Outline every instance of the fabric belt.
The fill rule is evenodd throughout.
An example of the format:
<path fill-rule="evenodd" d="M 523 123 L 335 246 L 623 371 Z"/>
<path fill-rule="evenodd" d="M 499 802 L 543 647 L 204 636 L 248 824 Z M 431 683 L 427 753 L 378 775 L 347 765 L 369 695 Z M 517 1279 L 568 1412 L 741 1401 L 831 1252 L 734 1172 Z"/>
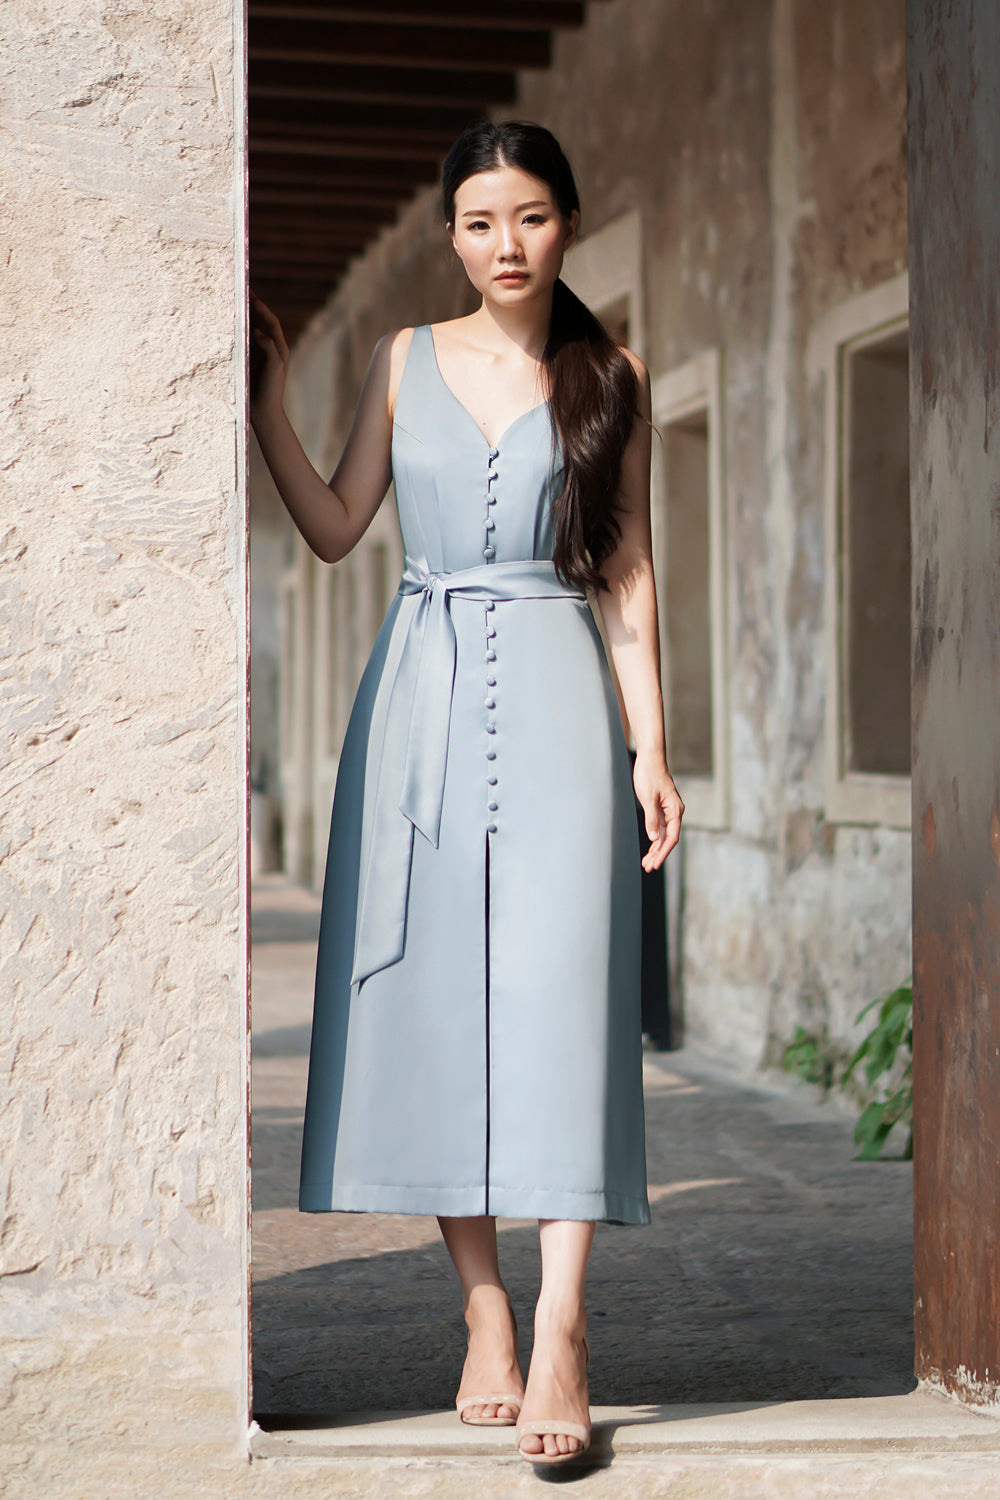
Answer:
<path fill-rule="evenodd" d="M 458 640 L 449 610 L 449 597 L 500 602 L 522 599 L 585 599 L 585 593 L 560 581 L 550 560 L 531 560 L 491 563 L 452 572 L 430 572 L 407 558 L 398 593 L 420 596 L 411 614 L 389 694 L 384 735 L 377 759 L 370 752 L 366 769 L 359 897 L 352 983 L 358 983 L 403 956 L 414 828 L 438 847 L 444 793 Z"/>

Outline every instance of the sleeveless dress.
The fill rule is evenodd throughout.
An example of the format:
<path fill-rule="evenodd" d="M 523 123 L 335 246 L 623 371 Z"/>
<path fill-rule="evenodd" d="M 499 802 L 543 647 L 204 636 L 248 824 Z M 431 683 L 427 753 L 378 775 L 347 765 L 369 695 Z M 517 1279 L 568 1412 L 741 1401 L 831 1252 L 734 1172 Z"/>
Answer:
<path fill-rule="evenodd" d="M 493 447 L 441 375 L 429 325 L 413 332 L 398 392 L 392 442 L 392 473 L 405 555 L 404 573 L 359 685 L 339 764 L 323 898 L 299 1196 L 300 1209 L 586 1219 L 647 1225 L 640 1007 L 640 854 L 628 754 L 602 642 L 585 597 L 555 577 L 551 507 L 562 486 L 561 452 L 547 401 L 515 419 Z"/>

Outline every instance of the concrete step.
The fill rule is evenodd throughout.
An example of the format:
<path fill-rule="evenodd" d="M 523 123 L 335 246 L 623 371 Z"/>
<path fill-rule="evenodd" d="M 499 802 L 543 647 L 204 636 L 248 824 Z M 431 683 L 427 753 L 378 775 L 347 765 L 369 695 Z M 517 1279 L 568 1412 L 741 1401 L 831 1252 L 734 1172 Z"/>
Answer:
<path fill-rule="evenodd" d="M 513 1429 L 479 1429 L 461 1425 L 454 1411 L 357 1413 L 264 1419 L 251 1430 L 251 1455 L 260 1493 L 299 1495 L 301 1481 L 328 1496 L 364 1495 L 369 1500 L 426 1496 L 435 1500 L 498 1500 L 535 1493 L 541 1479 L 586 1482 L 589 1500 L 619 1497 L 638 1500 L 845 1500 L 995 1500 L 1000 1493 L 1000 1418 L 970 1410 L 931 1391 L 922 1388 L 903 1396 L 822 1401 L 593 1408 L 593 1446 L 576 1464 L 555 1471 L 532 1467 L 515 1455 Z"/>
<path fill-rule="evenodd" d="M 977 1453 L 1000 1456 L 1000 1419 L 968 1409 L 932 1392 L 920 1389 L 902 1396 L 819 1401 L 592 1408 L 593 1430 L 590 1456 L 596 1458 L 673 1453 L 744 1454 L 900 1452 L 930 1454 Z M 492 1458 L 510 1453 L 515 1442 L 512 1428 L 479 1428 L 461 1423 L 454 1411 L 378 1412 L 261 1418 L 251 1437 L 251 1452 L 258 1458 L 376 1457 L 385 1456 Z"/>

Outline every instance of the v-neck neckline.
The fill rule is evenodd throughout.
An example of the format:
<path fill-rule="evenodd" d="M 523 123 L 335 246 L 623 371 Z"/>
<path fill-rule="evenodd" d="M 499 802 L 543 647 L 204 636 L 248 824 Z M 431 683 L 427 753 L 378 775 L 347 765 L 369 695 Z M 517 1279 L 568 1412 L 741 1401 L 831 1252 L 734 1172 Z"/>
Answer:
<path fill-rule="evenodd" d="M 514 428 L 527 418 L 550 405 L 551 398 L 547 398 L 543 401 L 525 410 L 507 426 L 495 441 L 491 441 L 482 430 L 478 422 L 471 412 L 459 398 L 445 380 L 439 365 L 432 326 L 427 323 L 426 328 L 431 350 L 432 360 L 439 382 L 455 404 L 465 415 L 475 428 L 480 438 L 488 447 L 491 452 L 498 451 L 502 442 Z"/>

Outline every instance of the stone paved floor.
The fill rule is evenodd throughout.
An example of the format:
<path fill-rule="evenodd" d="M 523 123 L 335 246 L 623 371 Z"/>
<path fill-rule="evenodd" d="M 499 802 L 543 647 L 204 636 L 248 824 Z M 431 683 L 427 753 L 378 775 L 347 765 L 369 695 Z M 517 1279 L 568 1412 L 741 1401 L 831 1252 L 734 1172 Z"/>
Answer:
<path fill-rule="evenodd" d="M 653 1223 L 649 1228 L 598 1227 L 588 1280 L 592 1400 L 595 1405 L 808 1399 L 895 1394 L 912 1389 L 911 1278 L 911 1173 L 908 1163 L 853 1161 L 850 1119 L 800 1093 L 772 1091 L 727 1075 L 708 1059 L 689 1051 L 645 1056 L 648 1167 Z M 253 975 L 253 1255 L 256 1407 L 262 1413 L 449 1408 L 460 1373 L 465 1338 L 455 1278 L 433 1218 L 362 1214 L 300 1215 L 295 1206 L 318 903 L 310 894 L 269 878 L 255 892 Z M 501 1263 L 518 1314 L 524 1367 L 530 1353 L 531 1313 L 539 1279 L 537 1228 L 533 1222 L 500 1220 Z"/>

